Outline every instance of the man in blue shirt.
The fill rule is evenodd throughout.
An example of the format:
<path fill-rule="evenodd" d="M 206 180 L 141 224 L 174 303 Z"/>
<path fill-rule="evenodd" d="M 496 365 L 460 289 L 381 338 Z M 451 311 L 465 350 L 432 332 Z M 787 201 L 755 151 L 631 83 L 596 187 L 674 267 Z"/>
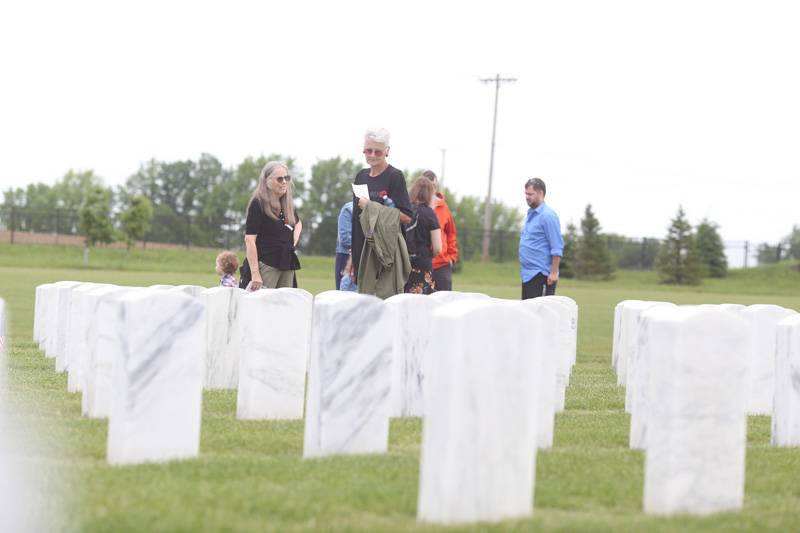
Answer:
<path fill-rule="evenodd" d="M 538 178 L 532 178 L 525 183 L 525 194 L 529 209 L 520 236 L 519 255 L 522 284 L 522 300 L 555 294 L 559 265 L 564 245 L 558 216 L 544 201 L 546 190 L 545 182 Z"/>
<path fill-rule="evenodd" d="M 352 201 L 349 201 L 342 206 L 338 219 L 338 229 L 336 247 L 335 274 L 335 282 L 336 290 L 340 289 L 342 276 L 342 272 L 346 265 L 351 252 L 352 219 L 353 207 Z"/>

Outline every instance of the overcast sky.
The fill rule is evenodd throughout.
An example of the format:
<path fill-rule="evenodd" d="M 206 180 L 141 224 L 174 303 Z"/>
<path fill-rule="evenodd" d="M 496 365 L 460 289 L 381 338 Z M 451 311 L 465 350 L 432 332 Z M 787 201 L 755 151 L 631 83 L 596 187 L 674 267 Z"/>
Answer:
<path fill-rule="evenodd" d="M 93 169 L 112 185 L 120 184 L 145 161 L 195 158 L 207 151 L 232 166 L 248 155 L 279 152 L 296 156 L 308 175 L 315 160 L 339 155 L 361 160 L 362 134 L 368 126 L 384 126 L 392 132 L 391 163 L 400 168 L 441 168 L 441 148 L 446 148 L 445 184 L 460 194 L 486 195 L 494 88 L 477 80 L 497 74 L 519 80 L 500 88 L 494 196 L 524 208 L 523 181 L 539 175 L 548 185 L 547 201 L 563 220 L 578 222 L 586 204 L 591 202 L 604 230 L 634 236 L 663 236 L 680 203 L 694 224 L 705 216 L 720 224 L 723 239 L 776 242 L 800 222 L 800 30 L 800 7 L 792 1 L 468 2 L 405 1 L 401 2 L 193 2 L 11 1 L 0 4 L 0 188 L 55 181 L 69 169 Z"/>

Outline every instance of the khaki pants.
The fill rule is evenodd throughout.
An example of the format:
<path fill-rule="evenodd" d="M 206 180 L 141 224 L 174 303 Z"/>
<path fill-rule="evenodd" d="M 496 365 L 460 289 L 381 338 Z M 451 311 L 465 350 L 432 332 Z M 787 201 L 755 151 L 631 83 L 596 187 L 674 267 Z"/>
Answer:
<path fill-rule="evenodd" d="M 263 288 L 270 288 L 293 287 L 295 271 L 291 270 L 280 270 L 259 261 L 259 270 L 263 283 Z"/>

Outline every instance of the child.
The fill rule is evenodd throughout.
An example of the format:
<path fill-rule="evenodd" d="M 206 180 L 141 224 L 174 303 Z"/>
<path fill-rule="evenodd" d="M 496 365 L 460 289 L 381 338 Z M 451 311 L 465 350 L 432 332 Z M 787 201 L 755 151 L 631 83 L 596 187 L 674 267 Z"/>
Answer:
<path fill-rule="evenodd" d="M 223 251 L 216 257 L 216 272 L 222 276 L 220 280 L 220 286 L 227 287 L 239 287 L 234 275 L 234 274 L 238 268 L 238 261 L 237 257 L 233 252 L 227 251 Z"/>

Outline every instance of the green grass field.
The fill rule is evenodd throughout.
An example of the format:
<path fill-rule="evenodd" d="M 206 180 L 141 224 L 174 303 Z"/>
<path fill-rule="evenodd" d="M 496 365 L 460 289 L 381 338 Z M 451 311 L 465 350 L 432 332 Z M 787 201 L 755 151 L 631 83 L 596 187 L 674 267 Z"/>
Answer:
<path fill-rule="evenodd" d="M 326 458 L 308 461 L 302 459 L 303 422 L 246 422 L 235 419 L 235 392 L 205 392 L 200 459 L 166 464 L 112 468 L 105 464 L 106 422 L 80 417 L 80 395 L 67 393 L 66 375 L 59 375 L 31 341 L 34 287 L 41 283 L 69 279 L 144 286 L 158 283 L 216 285 L 212 251 L 134 252 L 130 256 L 119 250 L 93 250 L 90 269 L 81 268 L 81 249 L 0 245 L 0 295 L 10 306 L 9 382 L 16 420 L 39 434 L 35 444 L 26 449 L 27 460 L 47 474 L 48 485 L 60 496 L 42 503 L 41 515 L 51 529 L 83 531 L 265 531 L 331 530 L 392 531 L 450 529 L 418 525 L 415 520 L 421 433 L 420 419 L 392 420 L 388 455 Z M 696 288 L 658 286 L 654 273 L 620 273 L 613 282 L 560 282 L 559 293 L 574 298 L 580 305 L 578 360 L 567 395 L 566 410 L 557 416 L 554 448 L 538 454 L 534 519 L 453 530 L 509 531 L 666 531 L 797 530 L 800 523 L 800 448 L 776 448 L 769 445 L 770 426 L 768 417 L 752 417 L 749 422 L 745 510 L 703 518 L 684 517 L 656 518 L 642 514 L 643 453 L 627 449 L 629 420 L 623 409 L 625 390 L 616 387 L 610 364 L 613 307 L 618 301 L 629 298 L 666 300 L 678 303 L 774 303 L 800 310 L 800 272 L 786 264 L 769 268 L 735 272 L 726 280 L 709 281 Z M 519 298 L 516 264 L 467 264 L 454 280 L 456 290 L 484 292 L 503 298 Z M 304 258 L 299 285 L 314 293 L 332 287 L 332 258 Z"/>

